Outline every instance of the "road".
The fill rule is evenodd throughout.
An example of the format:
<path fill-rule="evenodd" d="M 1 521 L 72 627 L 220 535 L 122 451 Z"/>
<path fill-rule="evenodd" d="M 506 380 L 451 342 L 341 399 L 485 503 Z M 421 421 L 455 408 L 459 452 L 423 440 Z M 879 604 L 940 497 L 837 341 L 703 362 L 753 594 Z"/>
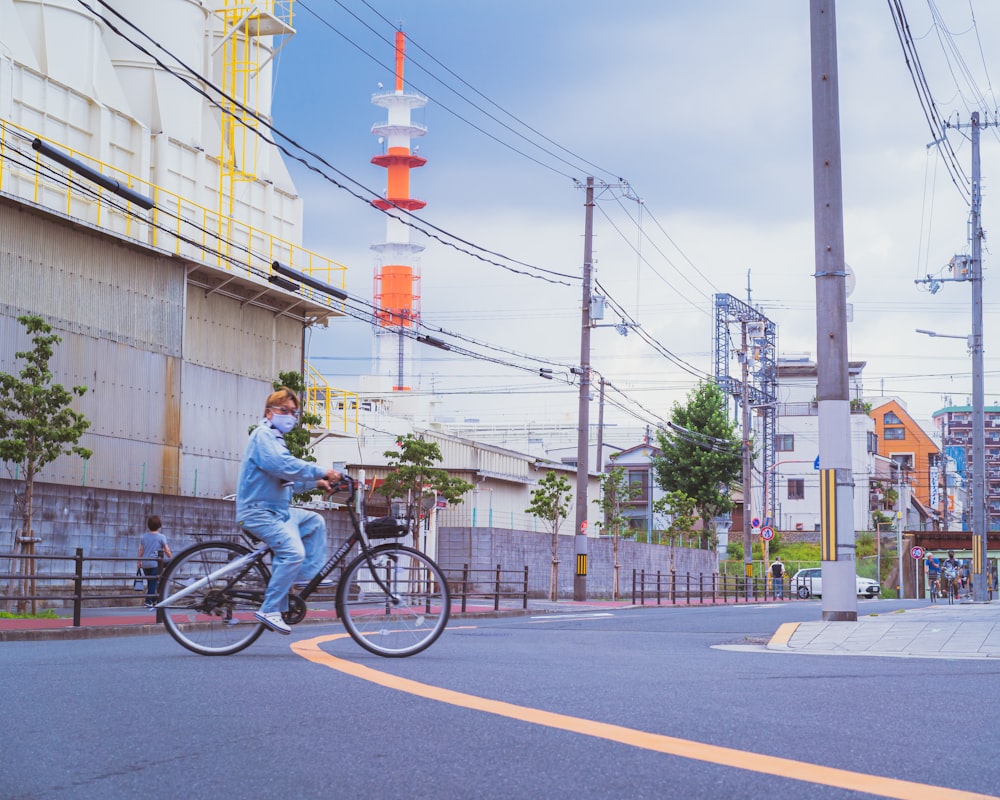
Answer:
<path fill-rule="evenodd" d="M 10 642 L 0 645 L 0 797 L 10 800 L 133 800 L 138 796 L 265 798 L 536 798 L 581 800 L 619 798 L 899 797 L 929 800 L 994 796 L 1000 792 L 1000 760 L 996 759 L 998 663 L 780 654 L 755 649 L 784 622 L 815 620 L 820 605 L 807 603 L 719 608 L 657 608 L 456 621 L 429 651 L 409 659 L 385 660 L 364 652 L 332 625 L 302 626 L 288 638 L 268 633 L 242 655 L 209 659 L 188 653 L 165 635 L 72 641 Z M 888 613 L 896 601 L 858 601 L 861 613 Z"/>

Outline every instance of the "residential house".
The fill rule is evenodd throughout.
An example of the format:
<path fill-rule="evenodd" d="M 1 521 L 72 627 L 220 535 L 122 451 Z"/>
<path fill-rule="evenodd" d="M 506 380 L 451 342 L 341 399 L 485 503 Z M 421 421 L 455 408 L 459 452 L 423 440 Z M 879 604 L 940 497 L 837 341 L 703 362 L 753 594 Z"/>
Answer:
<path fill-rule="evenodd" d="M 761 507 L 774 508 L 774 525 L 780 530 L 815 531 L 820 530 L 819 447 L 819 408 L 817 400 L 817 365 L 807 358 L 781 358 L 777 366 L 777 410 L 775 430 L 775 459 L 772 476 L 764 476 L 764 501 Z M 850 428 L 854 490 L 854 530 L 870 530 L 872 526 L 868 505 L 869 485 L 877 443 L 873 421 L 867 415 L 862 398 L 862 373 L 866 362 L 855 361 L 848 364 L 850 387 Z"/>
<path fill-rule="evenodd" d="M 878 454 L 898 463 L 914 499 L 924 507 L 924 518 L 934 517 L 940 508 L 939 477 L 940 473 L 941 451 L 932 439 L 908 413 L 902 400 L 893 398 L 873 401 L 873 407 L 869 414 L 874 421 L 876 434 L 878 438 Z M 875 486 L 876 493 L 881 489 L 884 494 L 885 481 L 879 481 Z"/>

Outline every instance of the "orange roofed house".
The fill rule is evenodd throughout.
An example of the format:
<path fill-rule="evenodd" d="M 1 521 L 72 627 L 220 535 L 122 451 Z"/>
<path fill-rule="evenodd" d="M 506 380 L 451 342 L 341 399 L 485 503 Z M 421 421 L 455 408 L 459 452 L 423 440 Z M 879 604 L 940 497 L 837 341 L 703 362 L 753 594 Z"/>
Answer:
<path fill-rule="evenodd" d="M 940 503 L 937 498 L 936 486 L 932 486 L 941 451 L 928 434 L 917 424 L 898 400 L 889 400 L 871 409 L 870 415 L 875 423 L 875 430 L 878 437 L 878 454 L 898 462 L 906 472 L 914 496 L 925 507 L 938 511 Z"/>

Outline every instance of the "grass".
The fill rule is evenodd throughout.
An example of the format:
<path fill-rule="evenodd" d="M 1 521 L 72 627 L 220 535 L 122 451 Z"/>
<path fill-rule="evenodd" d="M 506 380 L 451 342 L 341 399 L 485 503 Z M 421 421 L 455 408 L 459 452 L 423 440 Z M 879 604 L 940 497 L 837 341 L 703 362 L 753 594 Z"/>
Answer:
<path fill-rule="evenodd" d="M 59 615 L 52 609 L 46 609 L 36 614 L 18 614 L 2 611 L 0 611 L 0 618 L 7 619 L 60 619 Z"/>

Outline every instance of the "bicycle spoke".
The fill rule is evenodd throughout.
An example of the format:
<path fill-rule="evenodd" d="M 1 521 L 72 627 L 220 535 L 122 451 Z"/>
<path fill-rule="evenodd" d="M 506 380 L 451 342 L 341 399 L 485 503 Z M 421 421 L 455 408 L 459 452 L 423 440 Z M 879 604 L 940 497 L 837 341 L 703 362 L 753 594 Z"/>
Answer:
<path fill-rule="evenodd" d="M 361 646 L 376 654 L 389 657 L 409 656 L 422 651 L 436 640 L 447 624 L 450 600 L 446 580 L 432 560 L 418 551 L 398 544 L 387 544 L 372 551 L 371 564 L 363 554 L 347 568 L 338 587 L 337 610 L 348 632 Z"/>
<path fill-rule="evenodd" d="M 182 552 L 168 564 L 162 579 L 164 623 L 171 636 L 186 648 L 202 655 L 228 655 L 244 649 L 261 635 L 263 627 L 253 619 L 253 614 L 260 606 L 269 575 L 261 562 L 253 562 L 237 570 L 230 570 L 219 576 L 212 577 L 196 590 L 176 599 L 171 598 L 199 581 L 209 578 L 229 564 L 251 552 L 242 546 L 223 542 L 198 544 Z"/>

